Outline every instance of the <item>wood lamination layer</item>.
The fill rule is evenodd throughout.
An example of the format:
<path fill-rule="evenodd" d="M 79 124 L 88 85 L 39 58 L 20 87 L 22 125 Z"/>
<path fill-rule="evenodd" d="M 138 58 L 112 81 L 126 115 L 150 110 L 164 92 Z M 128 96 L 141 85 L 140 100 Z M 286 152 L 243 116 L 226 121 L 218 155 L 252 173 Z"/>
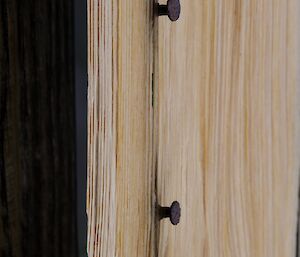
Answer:
<path fill-rule="evenodd" d="M 88 56 L 88 74 L 89 78 L 88 97 L 88 179 L 87 202 L 88 230 L 88 251 L 89 257 L 104 256 L 128 256 L 132 257 L 151 256 L 152 237 L 151 230 L 153 216 L 152 141 L 152 123 L 153 119 L 152 104 L 152 25 L 152 5 L 150 1 L 130 0 L 117 1 L 97 0 L 89 0 L 88 5 L 88 30 L 89 35 Z"/>
<path fill-rule="evenodd" d="M 219 1 L 215 0 L 181 0 L 182 10 L 180 19 L 175 23 L 170 23 L 168 19 L 159 19 L 159 47 L 157 98 L 158 106 L 155 114 L 157 126 L 158 175 L 157 180 L 158 202 L 168 206 L 175 198 L 182 204 L 182 218 L 180 224 L 175 228 L 169 225 L 167 221 L 160 225 L 159 248 L 158 256 L 171 257 L 193 256 L 212 257 L 283 257 L 295 257 L 298 180 L 299 172 L 299 139 L 298 135 L 299 115 L 299 0 L 254 0 L 250 1 L 240 0 Z"/>

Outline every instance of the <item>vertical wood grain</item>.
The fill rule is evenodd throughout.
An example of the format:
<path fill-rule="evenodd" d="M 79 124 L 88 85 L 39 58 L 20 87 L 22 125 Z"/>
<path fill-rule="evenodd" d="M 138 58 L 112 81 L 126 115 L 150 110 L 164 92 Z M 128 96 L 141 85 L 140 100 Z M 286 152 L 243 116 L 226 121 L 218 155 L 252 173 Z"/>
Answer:
<path fill-rule="evenodd" d="M 77 256 L 77 237 L 75 223 L 76 219 L 75 190 L 75 133 L 73 45 L 73 1 L 48 0 L 33 0 L 29 1 L 11 0 L 1 0 L 0 5 L 0 256 L 13 257 L 41 256 L 39 257 Z"/>
<path fill-rule="evenodd" d="M 153 234 L 152 234 L 154 202 L 153 197 L 152 130 L 153 117 L 152 104 L 152 66 L 153 62 L 152 37 L 153 18 L 151 1 L 129 0 L 118 1 L 98 0 L 89 0 L 88 5 L 88 31 L 89 35 L 88 74 L 89 78 L 88 99 L 88 179 L 87 202 L 88 230 L 88 257 L 105 256 L 124 256 L 133 257 L 152 256 Z"/>
<path fill-rule="evenodd" d="M 297 199 L 299 168 L 299 45 L 299 0 L 268 0 L 262 1 L 230 0 L 226 1 L 210 0 L 182 0 L 182 12 L 180 20 L 174 24 L 165 19 L 159 19 L 159 25 L 157 96 L 158 107 L 156 115 L 158 142 L 156 147 L 158 155 L 158 201 L 167 206 L 175 198 L 182 204 L 182 221 L 176 228 L 170 226 L 167 221 L 160 225 L 158 256 L 181 257 L 181 256 L 226 257 L 295 256 L 297 219 Z"/>
<path fill-rule="evenodd" d="M 88 256 L 198 256 L 211 257 L 294 256 L 296 248 L 297 200 L 299 169 L 299 60 L 299 34 L 298 29 L 300 10 L 298 0 L 270 0 L 262 1 L 230 0 L 226 1 L 212 0 L 182 0 L 182 15 L 178 22 L 172 23 L 165 17 L 152 19 L 152 1 L 121 1 L 89 0 L 89 85 L 88 192 L 87 199 L 88 229 Z M 182 219 L 178 226 L 173 228 L 167 220 L 155 223 L 154 204 L 168 205 L 175 199 L 180 201 L 182 208 Z M 154 92 L 151 92 L 153 71 L 154 75 Z"/>

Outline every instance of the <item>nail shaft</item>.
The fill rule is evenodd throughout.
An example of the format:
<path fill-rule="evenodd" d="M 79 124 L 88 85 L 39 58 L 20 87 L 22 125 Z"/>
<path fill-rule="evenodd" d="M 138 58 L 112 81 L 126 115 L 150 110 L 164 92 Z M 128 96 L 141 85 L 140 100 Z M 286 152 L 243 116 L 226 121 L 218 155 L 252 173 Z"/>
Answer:
<path fill-rule="evenodd" d="M 160 219 L 166 218 L 170 217 L 171 213 L 170 212 L 170 207 L 160 207 L 159 209 L 159 213 Z"/>
<path fill-rule="evenodd" d="M 168 10 L 167 5 L 159 5 L 158 12 L 158 14 L 159 16 L 168 15 Z"/>

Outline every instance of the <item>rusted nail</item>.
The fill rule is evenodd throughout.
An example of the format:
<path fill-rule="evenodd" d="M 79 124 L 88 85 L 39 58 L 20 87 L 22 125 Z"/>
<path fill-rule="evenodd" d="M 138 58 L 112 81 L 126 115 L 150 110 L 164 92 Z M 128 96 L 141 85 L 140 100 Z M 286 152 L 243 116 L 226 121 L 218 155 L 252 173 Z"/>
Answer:
<path fill-rule="evenodd" d="M 174 201 L 171 205 L 170 207 L 163 207 L 159 206 L 158 208 L 159 214 L 159 218 L 161 219 L 166 218 L 170 218 L 170 220 L 173 225 L 177 225 L 180 221 L 181 214 L 181 210 L 180 205 L 178 201 Z"/>
<path fill-rule="evenodd" d="M 158 5 L 158 14 L 159 16 L 168 15 L 168 16 L 171 21 L 177 21 L 180 15 L 181 9 L 180 1 L 178 0 L 168 0 L 167 3 L 167 5 Z"/>

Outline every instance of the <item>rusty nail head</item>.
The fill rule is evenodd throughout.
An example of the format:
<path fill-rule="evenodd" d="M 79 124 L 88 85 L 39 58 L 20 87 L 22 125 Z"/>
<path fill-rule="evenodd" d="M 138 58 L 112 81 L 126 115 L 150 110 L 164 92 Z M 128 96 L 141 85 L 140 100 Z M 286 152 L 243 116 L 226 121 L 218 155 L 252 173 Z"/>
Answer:
<path fill-rule="evenodd" d="M 171 21 L 177 21 L 180 15 L 181 9 L 180 1 L 178 0 L 168 0 L 167 3 L 167 5 L 158 5 L 158 15 L 160 16 L 164 15 L 168 15 L 168 16 Z"/>
<path fill-rule="evenodd" d="M 173 225 L 177 225 L 180 221 L 181 214 L 181 210 L 180 205 L 178 201 L 174 201 L 171 205 L 170 207 L 159 207 L 159 213 L 160 219 L 166 218 L 170 218 L 170 220 Z"/>

